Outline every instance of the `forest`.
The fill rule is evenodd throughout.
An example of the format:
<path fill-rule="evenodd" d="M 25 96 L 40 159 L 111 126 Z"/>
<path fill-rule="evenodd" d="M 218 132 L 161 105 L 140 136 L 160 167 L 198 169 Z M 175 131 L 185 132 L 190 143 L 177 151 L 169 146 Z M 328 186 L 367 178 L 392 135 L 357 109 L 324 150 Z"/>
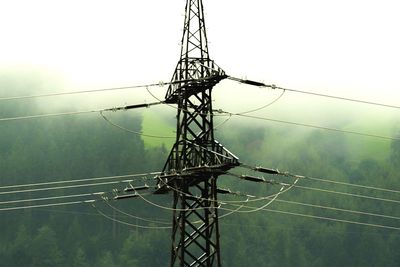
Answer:
<path fill-rule="evenodd" d="M 132 131 L 128 132 L 109 124 L 98 113 L 0 122 L 0 250 L 1 266 L 30 266 L 34 267 L 59 266 L 77 267 L 100 266 L 168 266 L 170 250 L 170 225 L 172 212 L 166 208 L 171 206 L 171 195 L 143 195 L 143 198 L 112 200 L 115 190 L 121 190 L 131 183 L 135 185 L 154 185 L 152 172 L 161 171 L 169 152 L 171 142 L 142 136 L 133 132 L 153 134 L 150 129 L 161 125 L 144 110 L 111 114 L 112 121 Z M 295 266 L 299 267 L 336 266 L 400 266 L 400 140 L 377 140 L 371 137 L 357 136 L 257 122 L 251 125 L 234 120 L 221 125 L 216 132 L 216 138 L 246 164 L 274 168 L 315 179 L 299 179 L 295 187 L 282 194 L 266 207 L 257 211 L 248 207 L 262 207 L 270 201 L 266 198 L 252 202 L 244 194 L 260 197 L 268 196 L 280 190 L 280 185 L 257 184 L 227 175 L 218 177 L 219 187 L 242 193 L 234 196 L 221 196 L 221 201 L 242 200 L 245 206 L 238 210 L 236 205 L 224 205 L 220 212 L 221 249 L 223 266 Z M 41 101 L 26 99 L 15 101 L 2 101 L 0 105 L 0 117 L 5 118 L 44 113 Z M 22 81 L 13 76 L 2 75 L 0 79 L 0 97 L 31 94 L 29 89 L 40 84 L 36 79 L 26 78 Z M 277 182 L 294 183 L 294 177 L 264 176 Z M 399 136 L 399 125 L 388 125 L 391 136 Z M 231 171 L 237 174 L 255 174 L 242 167 Z M 167 122 L 163 129 L 174 128 L 172 117 L 171 123 Z M 23 186 L 40 182 L 43 186 Z M 58 206 L 45 204 L 70 203 Z M 85 180 L 90 178 L 105 178 L 101 180 Z M 75 183 L 65 183 L 72 180 L 81 180 Z M 233 210 L 246 212 L 228 212 Z"/>

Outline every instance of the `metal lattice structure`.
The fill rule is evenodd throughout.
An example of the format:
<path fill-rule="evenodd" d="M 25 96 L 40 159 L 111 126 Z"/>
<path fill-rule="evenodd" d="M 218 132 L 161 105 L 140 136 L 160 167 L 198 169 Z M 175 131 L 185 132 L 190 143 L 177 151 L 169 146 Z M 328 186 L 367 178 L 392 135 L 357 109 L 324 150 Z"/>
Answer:
<path fill-rule="evenodd" d="M 221 266 L 217 202 L 217 177 L 231 168 L 239 164 L 238 159 L 214 139 L 212 104 L 212 88 L 223 79 L 227 77 L 224 71 L 213 62 L 209 56 L 202 0 L 186 0 L 185 18 L 180 58 L 172 78 L 172 82 L 167 92 L 165 102 L 177 105 L 177 128 L 176 141 L 159 178 L 157 193 L 173 192 L 173 221 L 171 259 L 171 266 Z"/>

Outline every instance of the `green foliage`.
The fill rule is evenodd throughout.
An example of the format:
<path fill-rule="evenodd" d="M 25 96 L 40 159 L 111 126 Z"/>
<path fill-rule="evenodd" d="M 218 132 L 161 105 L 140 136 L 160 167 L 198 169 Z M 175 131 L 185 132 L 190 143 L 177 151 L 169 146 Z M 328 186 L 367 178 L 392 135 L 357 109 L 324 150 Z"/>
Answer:
<path fill-rule="evenodd" d="M 400 166 L 400 141 L 398 140 L 394 141 L 393 140 L 391 147 L 391 152 L 390 159 L 393 166 Z"/>
<path fill-rule="evenodd" d="M 15 240 L 11 244 L 8 252 L 6 253 L 9 258 L 8 261 L 11 265 L 9 266 L 28 266 L 31 262 L 30 248 L 32 244 L 32 242 L 31 237 L 30 237 L 24 224 L 20 224 Z"/>
<path fill-rule="evenodd" d="M 79 246 L 76 250 L 75 254 L 73 258 L 72 265 L 74 267 L 88 267 L 90 266 L 88 262 L 87 261 L 86 254 L 84 250 L 80 247 Z"/>
<path fill-rule="evenodd" d="M 143 113 L 142 131 L 145 135 L 141 137 L 146 147 L 157 148 L 163 146 L 170 148 L 172 147 L 175 141 L 175 133 L 174 135 L 175 128 L 171 126 L 171 123 L 160 117 L 159 113 L 157 114 L 151 111 L 147 111 Z M 163 138 L 155 138 L 150 136 L 159 136 Z M 171 138 L 164 138 L 165 137 L 173 137 Z"/>
<path fill-rule="evenodd" d="M 155 171 L 161 170 L 170 150 L 170 145 L 123 131 L 109 125 L 99 116 L 83 116 L 0 123 L 0 186 Z M 0 250 L 1 266 L 98 266 L 102 267 L 137 266 L 167 266 L 169 261 L 170 230 L 146 230 L 125 225 L 102 217 L 92 207 L 80 205 L 72 207 L 57 207 L 0 213 Z M 307 218 L 264 211 L 255 213 L 235 214 L 220 220 L 222 262 L 224 266 L 308 266 L 398 266 L 400 261 L 400 235 L 398 231 Z M 400 142 L 396 141 L 383 145 L 332 133 L 328 134 L 318 131 L 295 131 L 291 128 L 229 126 L 218 131 L 218 139 L 240 158 L 245 163 L 277 168 L 311 176 L 328 178 L 333 180 L 395 189 L 399 190 Z M 377 213 L 400 217 L 399 205 L 299 189 L 295 188 L 281 195 L 278 199 L 302 202 Z M 396 220 L 312 208 L 275 201 L 267 208 L 312 215 L 400 227 Z M 144 117 L 129 114 L 113 115 L 113 121 L 134 130 L 157 134 L 169 133 L 173 127 L 164 121 L 156 120 L 144 112 Z M 223 176 L 219 180 L 220 185 L 237 191 L 266 197 L 280 189 L 275 186 L 254 184 Z M 129 214 L 150 218 L 170 219 L 170 213 L 151 208 L 139 200 L 128 200 L 114 205 Z M 358 189 L 315 181 L 301 180 L 299 185 L 393 199 L 398 199 L 398 195 Z M 1 117 L 40 113 L 34 102 L 25 102 L 15 105 L 7 104 L 0 106 Z M 99 204 L 98 208 L 114 219 L 133 224 L 146 225 L 150 224 L 117 212 L 106 205 Z M 54 196 L 112 190 L 110 186 L 94 187 L 72 190 L 60 190 L 47 196 Z M 28 81 L 16 83 L 3 78 L 0 83 L 17 88 L 37 83 Z M 170 206 L 170 196 L 158 196 L 164 206 Z M 17 195 L 13 199 L 40 197 L 44 194 Z M 291 178 L 265 177 L 284 182 L 293 182 Z M 249 203 L 248 205 L 261 206 L 267 202 Z M 0 196 L 0 202 L 8 199 L 4 196 Z"/>
<path fill-rule="evenodd" d="M 62 266 L 64 259 L 61 251 L 59 250 L 57 242 L 56 233 L 50 227 L 46 226 L 42 226 L 38 231 L 36 235 L 33 239 L 31 245 L 30 251 L 31 263 L 29 266 L 41 267 Z"/>
<path fill-rule="evenodd" d="M 101 267 L 116 267 L 117 265 L 115 263 L 114 258 L 111 252 L 109 251 L 105 251 L 103 252 L 102 252 L 96 265 L 96 266 Z"/>
<path fill-rule="evenodd" d="M 127 264 L 129 266 L 166 266 L 168 262 L 169 257 L 168 248 L 169 248 L 168 239 L 162 232 L 154 231 L 142 231 L 141 232 L 135 231 L 130 232 L 129 236 L 125 241 L 123 246 L 119 257 L 119 261 L 121 265 Z"/>

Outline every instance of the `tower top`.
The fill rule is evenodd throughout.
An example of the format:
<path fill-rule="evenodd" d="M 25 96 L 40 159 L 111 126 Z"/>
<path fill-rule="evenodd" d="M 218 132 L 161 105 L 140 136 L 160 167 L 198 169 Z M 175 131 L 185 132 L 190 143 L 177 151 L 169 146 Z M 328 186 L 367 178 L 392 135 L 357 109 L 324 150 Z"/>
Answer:
<path fill-rule="evenodd" d="M 165 98 L 167 103 L 177 103 L 179 99 L 197 94 L 205 90 L 205 88 L 211 89 L 217 83 L 226 77 L 225 72 L 212 61 L 209 56 L 206 31 L 203 6 L 202 0 L 187 0 L 185 11 L 185 18 L 183 31 L 183 35 L 181 43 L 181 54 Z"/>
<path fill-rule="evenodd" d="M 181 45 L 181 59 L 186 58 L 198 58 L 209 59 L 207 38 L 205 24 L 204 16 L 204 12 L 202 0 L 189 0 L 186 2 L 185 15 L 185 19 L 183 31 L 183 35 Z"/>

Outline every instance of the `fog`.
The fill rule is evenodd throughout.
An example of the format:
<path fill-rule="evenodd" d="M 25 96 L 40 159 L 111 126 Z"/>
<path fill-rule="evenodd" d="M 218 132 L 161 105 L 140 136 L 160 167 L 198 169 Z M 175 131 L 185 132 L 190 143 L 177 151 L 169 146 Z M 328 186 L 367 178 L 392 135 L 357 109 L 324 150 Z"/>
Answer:
<path fill-rule="evenodd" d="M 400 98 L 400 78 L 396 73 L 400 55 L 398 49 L 400 42 L 396 27 L 400 22 L 396 12 L 398 4 L 394 1 L 336 1 L 332 3 L 310 0 L 300 2 L 288 0 L 276 2 L 251 0 L 247 2 L 221 0 L 216 2 L 204 0 L 210 55 L 229 75 L 261 81 L 283 87 L 397 105 Z M 157 1 L 153 3 L 125 1 L 51 1 L 44 0 L 35 2 L 17 1 L 3 1 L 0 13 L 0 28 L 3 40 L 0 45 L 0 72 L 2 97 L 7 96 L 30 95 L 148 84 L 169 81 L 178 60 L 183 21 L 184 1 Z M 395 135 L 400 118 L 398 110 L 287 92 L 280 98 L 282 91 L 249 86 L 226 80 L 219 83 L 214 89 L 214 108 L 234 113 L 251 111 L 279 99 L 272 105 L 249 114 L 274 119 L 390 136 Z M 57 97 L 38 98 L 34 100 L 42 113 L 110 108 L 129 104 L 146 103 L 157 101 L 144 87 L 135 89 Z M 285 124 L 238 117 L 233 117 L 220 127 L 243 125 L 269 127 L 286 127 Z M 148 112 L 154 116 L 162 116 L 174 127 L 175 109 L 166 106 L 128 112 L 141 115 Z M 163 100 L 167 87 L 156 86 L 147 88 L 158 98 Z M 216 116 L 216 126 L 226 119 Z M 289 126 L 297 133 L 302 126 Z"/>
<path fill-rule="evenodd" d="M 210 56 L 230 75 L 263 81 L 284 87 L 335 94 L 385 102 L 395 103 L 399 96 L 400 79 L 397 74 L 397 64 L 400 60 L 400 40 L 396 34 L 400 19 L 397 15 L 398 3 L 390 0 L 378 1 L 337 1 L 330 3 L 313 0 L 302 1 L 286 0 L 277 2 L 254 0 L 246 2 L 221 0 L 217 1 L 204 1 Z M 108 87 L 169 80 L 178 59 L 183 23 L 184 1 L 162 1 L 137 3 L 130 1 L 56 1 L 42 0 L 33 2 L 4 0 L 1 5 L 0 18 L 0 29 L 2 33 L 2 41 L 0 45 L 0 66 L 31 65 L 60 74 L 72 88 L 85 88 Z"/>

